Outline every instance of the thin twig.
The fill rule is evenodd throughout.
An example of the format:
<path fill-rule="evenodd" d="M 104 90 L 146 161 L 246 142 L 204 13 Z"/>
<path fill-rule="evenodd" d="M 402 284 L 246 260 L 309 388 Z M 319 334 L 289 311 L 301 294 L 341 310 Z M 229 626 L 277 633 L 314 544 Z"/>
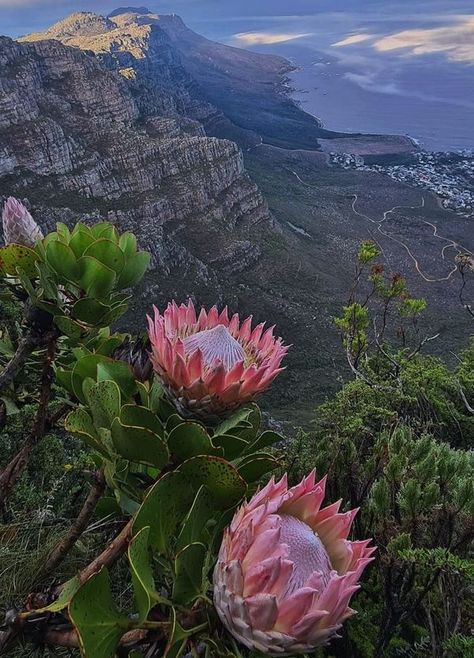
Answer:
<path fill-rule="evenodd" d="M 57 629 L 59 630 L 52 629 L 46 631 L 42 639 L 45 644 L 58 647 L 59 646 L 72 648 L 76 648 L 80 646 L 76 631 L 72 629 L 68 628 L 63 630 Z M 125 645 L 142 641 L 147 637 L 149 631 L 145 629 L 135 629 L 124 634 L 120 640 L 120 645 Z"/>
<path fill-rule="evenodd" d="M 0 392 L 9 386 L 13 382 L 24 365 L 28 357 L 31 355 L 35 348 L 39 346 L 39 336 L 31 329 L 20 341 L 17 349 L 14 355 L 7 365 L 0 374 Z"/>
<path fill-rule="evenodd" d="M 460 394 L 463 401 L 467 410 L 469 413 L 474 415 L 474 409 L 469 403 L 462 387 L 460 383 L 461 382 L 458 382 Z"/>
<path fill-rule="evenodd" d="M 410 360 L 420 352 L 424 345 L 428 342 L 437 339 L 441 333 L 437 333 L 436 335 L 430 336 L 425 337 L 418 345 L 405 359 Z"/>
<path fill-rule="evenodd" d="M 51 395 L 51 390 L 54 374 L 52 364 L 54 357 L 56 345 L 56 339 L 54 334 L 50 339 L 48 344 L 46 353 L 44 357 L 40 391 L 40 397 L 36 414 L 30 434 L 17 454 L 7 465 L 0 474 L 0 509 L 4 504 L 5 500 L 26 466 L 31 452 L 44 435 L 47 428 L 47 416 L 49 403 Z"/>
<path fill-rule="evenodd" d="M 105 489 L 105 478 L 102 470 L 94 473 L 92 486 L 79 514 L 65 535 L 54 548 L 40 571 L 40 577 L 43 577 L 54 571 L 61 563 L 73 547 L 79 538 L 87 528 L 97 505 Z"/>

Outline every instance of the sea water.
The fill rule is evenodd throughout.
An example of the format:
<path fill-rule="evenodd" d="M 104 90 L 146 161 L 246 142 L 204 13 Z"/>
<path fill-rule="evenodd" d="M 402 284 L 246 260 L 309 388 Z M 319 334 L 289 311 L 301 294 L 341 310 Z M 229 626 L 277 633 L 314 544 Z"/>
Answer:
<path fill-rule="evenodd" d="M 228 3 L 226 16 L 206 16 L 208 1 L 202 2 L 200 18 L 190 17 L 190 26 L 209 37 L 229 44 L 282 55 L 290 60 L 298 68 L 290 77 L 294 97 L 306 111 L 318 117 L 327 128 L 340 131 L 406 134 L 418 140 L 426 149 L 436 151 L 474 148 L 474 6 L 471 0 L 399 0 L 394 2 L 386 0 L 344 0 L 304 2 L 277 2 L 278 14 L 272 14 L 267 3 L 260 5 L 263 10 L 259 15 L 259 2 L 240 3 Z M 297 10 L 303 5 L 306 13 L 302 15 Z M 242 10 L 251 8 L 252 12 L 244 15 Z"/>

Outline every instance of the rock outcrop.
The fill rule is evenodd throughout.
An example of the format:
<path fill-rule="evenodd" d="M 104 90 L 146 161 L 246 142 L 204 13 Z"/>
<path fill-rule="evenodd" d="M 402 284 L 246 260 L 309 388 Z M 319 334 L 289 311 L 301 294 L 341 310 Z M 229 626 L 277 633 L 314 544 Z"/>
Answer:
<path fill-rule="evenodd" d="M 234 240 L 240 245 L 242 228 L 261 222 L 271 229 L 272 222 L 266 203 L 244 170 L 241 151 L 234 142 L 205 136 L 203 127 L 189 111 L 196 103 L 188 92 L 189 78 L 168 46 L 166 34 L 154 34 L 148 55 L 141 63 L 145 70 L 151 66 L 155 80 L 135 73 L 134 67 L 144 44 L 132 29 L 124 54 L 111 54 L 115 49 L 110 41 L 101 56 L 51 40 L 18 43 L 7 38 L 0 38 L 0 194 L 27 197 L 36 216 L 47 231 L 59 220 L 71 222 L 107 216 L 121 228 L 135 230 L 143 247 L 152 251 L 154 264 L 167 273 L 181 263 L 198 259 L 203 274 L 219 248 L 231 248 Z M 90 14 L 75 14 L 55 28 L 54 37 L 68 41 L 79 28 L 90 44 L 111 31 L 112 20 Z M 137 50 L 131 53 L 133 42 Z"/>

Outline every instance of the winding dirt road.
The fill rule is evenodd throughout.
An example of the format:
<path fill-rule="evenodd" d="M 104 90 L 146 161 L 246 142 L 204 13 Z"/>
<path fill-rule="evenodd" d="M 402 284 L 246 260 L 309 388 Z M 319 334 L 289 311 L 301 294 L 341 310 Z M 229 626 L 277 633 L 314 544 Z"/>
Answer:
<path fill-rule="evenodd" d="M 352 211 L 357 215 L 375 225 L 378 232 L 385 237 L 397 243 L 405 250 L 412 261 L 417 272 L 428 283 L 448 281 L 456 272 L 458 268 L 455 264 L 446 276 L 437 278 L 425 274 L 422 270 L 418 259 L 407 244 L 403 241 L 382 229 L 382 226 L 389 216 L 398 210 L 413 210 L 425 208 L 425 198 L 422 196 L 420 205 L 412 206 L 397 205 L 385 211 L 381 219 L 375 219 L 359 211 L 356 207 L 359 198 L 357 194 L 354 194 L 351 206 Z M 432 228 L 434 237 L 446 243 L 441 250 L 440 257 L 445 262 L 445 253 L 446 249 L 451 248 L 455 249 L 457 253 L 467 253 L 474 255 L 469 249 L 460 243 L 439 234 L 437 225 L 423 219 L 422 222 Z M 297 172 L 289 169 L 301 184 L 307 187 L 314 188 L 314 186 L 301 179 Z"/>
<path fill-rule="evenodd" d="M 358 194 L 353 194 L 352 209 L 354 213 L 366 219 L 375 224 L 379 233 L 403 247 L 413 262 L 417 273 L 427 282 L 438 282 L 447 281 L 457 272 L 457 265 L 454 265 L 445 277 L 440 277 L 436 278 L 429 276 L 423 272 L 417 258 L 406 243 L 398 238 L 382 230 L 381 226 L 390 214 L 397 210 L 421 209 L 426 204 L 423 196 L 420 206 L 395 206 L 384 212 L 382 220 L 378 220 L 371 218 L 357 210 L 355 206 L 358 200 Z M 421 220 L 433 229 L 433 236 L 447 243 L 443 248 L 440 255 L 444 261 L 445 259 L 444 251 L 448 248 L 454 248 L 459 253 L 465 252 L 471 253 L 467 248 L 453 240 L 439 235 L 437 226 L 425 220 Z"/>

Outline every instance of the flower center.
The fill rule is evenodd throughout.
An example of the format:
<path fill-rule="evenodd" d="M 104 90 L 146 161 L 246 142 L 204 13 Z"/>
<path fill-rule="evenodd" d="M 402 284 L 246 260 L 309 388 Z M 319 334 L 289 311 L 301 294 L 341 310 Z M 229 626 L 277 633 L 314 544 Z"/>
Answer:
<path fill-rule="evenodd" d="M 230 370 L 237 362 L 245 360 L 246 354 L 243 348 L 235 338 L 230 333 L 224 325 L 218 325 L 211 329 L 200 331 L 185 338 L 183 342 L 186 355 L 189 356 L 198 349 L 201 351 L 204 364 L 208 367 L 215 365 L 216 361 L 221 361 L 226 370 Z"/>
<path fill-rule="evenodd" d="M 317 534 L 306 524 L 295 517 L 281 514 L 281 542 L 287 544 L 289 548 L 289 558 L 294 564 L 294 570 L 288 584 L 287 596 L 304 585 L 315 571 L 321 573 L 321 583 L 324 587 L 329 580 L 330 574 L 333 568 L 323 543 Z"/>

